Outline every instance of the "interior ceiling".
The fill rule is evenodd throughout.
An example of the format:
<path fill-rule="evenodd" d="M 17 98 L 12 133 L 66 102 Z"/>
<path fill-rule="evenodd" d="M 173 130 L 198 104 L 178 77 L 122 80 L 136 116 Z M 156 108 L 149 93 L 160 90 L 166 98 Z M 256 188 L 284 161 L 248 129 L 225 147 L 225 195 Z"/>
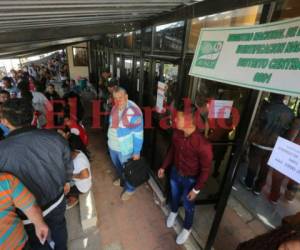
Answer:
<path fill-rule="evenodd" d="M 76 42 L 78 40 L 88 40 L 91 36 L 115 32 L 128 31 L 139 28 L 140 23 L 156 16 L 167 13 L 184 6 L 193 4 L 202 1 L 190 0 L 0 0 L 0 57 L 10 57 L 36 49 Z"/>
<path fill-rule="evenodd" d="M 9 31 L 13 29 L 18 29 L 20 30 L 36 28 L 61 27 L 65 27 L 75 25 L 106 24 L 125 22 L 141 21 L 147 18 L 161 13 L 170 11 L 182 5 L 192 4 L 200 1 L 182 0 L 97 0 L 12 0 L 0 0 L 0 23 L 2 32 Z"/>

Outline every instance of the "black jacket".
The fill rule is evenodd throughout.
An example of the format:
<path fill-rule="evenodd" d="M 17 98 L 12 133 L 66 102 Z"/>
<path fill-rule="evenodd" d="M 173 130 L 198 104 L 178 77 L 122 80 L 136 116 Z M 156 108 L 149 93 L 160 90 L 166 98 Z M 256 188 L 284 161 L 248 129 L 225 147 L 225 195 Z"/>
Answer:
<path fill-rule="evenodd" d="M 47 206 L 61 195 L 63 191 L 64 184 L 71 180 L 74 167 L 67 141 L 56 132 L 52 131 L 32 128 L 22 128 L 11 132 L 7 138 L 0 142 L 0 172 L 8 172 L 18 177 L 21 181 L 35 196 L 39 205 L 43 207 Z"/>

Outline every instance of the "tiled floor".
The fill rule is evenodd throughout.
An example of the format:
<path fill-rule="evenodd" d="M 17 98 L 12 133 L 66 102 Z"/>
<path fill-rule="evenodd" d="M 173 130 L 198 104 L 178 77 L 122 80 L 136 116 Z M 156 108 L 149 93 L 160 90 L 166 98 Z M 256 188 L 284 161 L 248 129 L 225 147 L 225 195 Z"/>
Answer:
<path fill-rule="evenodd" d="M 284 192 L 286 189 L 286 184 L 287 182 L 286 179 L 281 187 L 281 197 L 277 205 L 275 205 L 269 202 L 268 197 L 272 180 L 271 176 L 272 172 L 271 167 L 269 173 L 267 180 L 267 183 L 262 191 L 262 194 L 259 196 L 255 196 L 250 192 L 243 188 L 239 181 L 246 173 L 246 165 L 242 164 L 239 171 L 236 181 L 234 185 L 232 194 L 246 207 L 256 216 L 272 229 L 280 225 L 283 217 L 291 215 L 296 213 L 299 211 L 300 203 L 300 194 L 298 191 L 298 197 L 296 197 L 292 203 L 288 203 L 284 197 Z"/>
<path fill-rule="evenodd" d="M 89 149 L 92 153 L 92 166 L 93 190 L 98 214 L 101 248 L 98 249 L 109 250 L 179 250 L 183 248 L 177 246 L 175 240 L 176 236 L 174 230 L 165 228 L 165 217 L 159 207 L 154 203 L 153 196 L 149 188 L 145 185 L 139 188 L 133 197 L 128 201 L 124 202 L 120 200 L 121 188 L 113 186 L 114 172 L 108 155 L 106 149 L 106 143 L 103 135 L 100 130 L 92 130 L 90 133 L 90 145 Z"/>
<path fill-rule="evenodd" d="M 120 201 L 121 188 L 113 186 L 114 172 L 108 155 L 106 149 L 106 142 L 103 133 L 99 130 L 92 130 L 90 133 L 90 150 L 92 154 L 93 190 L 95 198 L 98 215 L 101 247 L 100 250 L 177 250 L 184 249 L 175 245 L 175 240 L 176 236 L 174 231 L 165 227 L 165 218 L 159 206 L 155 205 L 152 192 L 147 185 L 140 187 L 130 201 L 124 202 Z M 243 204 L 232 196 L 228 203 L 227 207 L 218 232 L 214 246 L 215 250 L 235 250 L 239 243 L 250 239 L 268 230 L 259 219 L 246 209 Z M 214 206 L 197 206 L 194 225 L 198 237 L 202 242 L 206 241 L 215 212 Z"/>

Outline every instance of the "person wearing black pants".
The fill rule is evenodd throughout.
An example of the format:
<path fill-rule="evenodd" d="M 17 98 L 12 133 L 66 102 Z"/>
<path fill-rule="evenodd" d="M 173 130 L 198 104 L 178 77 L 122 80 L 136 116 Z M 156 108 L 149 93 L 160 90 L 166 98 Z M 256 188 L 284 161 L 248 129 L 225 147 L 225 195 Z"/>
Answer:
<path fill-rule="evenodd" d="M 8 127 L 10 132 L 6 138 L 0 142 L 0 171 L 11 173 L 20 179 L 20 180 L 31 192 L 35 196 L 37 203 L 42 209 L 45 220 L 49 227 L 56 250 L 67 250 L 67 234 L 66 223 L 64 215 L 66 207 L 66 204 L 64 195 L 68 193 L 70 189 L 69 183 L 72 179 L 73 170 L 74 168 L 70 148 L 67 141 L 60 135 L 57 132 L 43 129 L 37 129 L 31 126 L 31 122 L 33 118 L 33 110 L 32 103 L 25 99 L 22 98 L 18 99 L 13 99 L 6 101 L 3 105 L 1 113 L 1 123 Z M 31 225 L 27 226 L 30 243 L 34 243 L 34 247 L 30 246 L 34 250 L 46 248 L 38 242 L 32 232 Z M 25 220 L 25 224 L 30 224 L 30 221 Z"/>

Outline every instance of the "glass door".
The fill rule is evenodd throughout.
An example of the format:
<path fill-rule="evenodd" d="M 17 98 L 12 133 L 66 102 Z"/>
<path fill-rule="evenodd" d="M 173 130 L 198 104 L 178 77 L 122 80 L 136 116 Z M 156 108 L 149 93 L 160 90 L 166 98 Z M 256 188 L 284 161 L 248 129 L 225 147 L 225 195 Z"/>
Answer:
<path fill-rule="evenodd" d="M 141 64 L 140 60 L 136 60 L 135 58 L 134 63 L 133 81 L 132 92 L 132 100 L 139 105 L 141 104 L 140 101 L 140 91 L 141 93 L 140 84 L 140 64 Z"/>
<path fill-rule="evenodd" d="M 151 63 L 149 59 L 145 59 L 143 63 L 143 71 L 144 69 L 143 77 L 143 81 L 142 98 L 142 105 L 145 106 L 151 106 L 152 104 L 151 99 L 152 95 L 150 94 L 151 92 L 151 84 L 150 86 L 151 80 Z"/>
<path fill-rule="evenodd" d="M 121 60 L 121 56 L 119 55 L 115 55 L 114 58 L 114 65 L 116 65 L 112 68 L 114 68 L 114 79 L 115 77 L 118 81 L 120 79 L 121 75 L 121 64 L 122 64 Z"/>
<path fill-rule="evenodd" d="M 154 132 L 153 141 L 152 162 L 151 166 L 155 178 L 163 191 L 167 195 L 169 187 L 167 178 L 162 180 L 157 178 L 157 172 L 161 165 L 165 157 L 171 142 L 172 130 L 168 125 L 170 125 L 170 113 L 167 107 L 175 104 L 176 89 L 178 84 L 179 65 L 168 62 L 155 60 L 153 65 L 155 68 L 154 75 L 154 79 L 151 91 L 153 107 L 157 110 L 159 105 L 162 105 L 164 108 L 162 112 L 155 111 L 153 115 L 153 120 Z M 161 104 L 156 100 L 159 98 L 163 98 L 158 94 L 162 84 L 165 86 L 163 99 Z"/>
<path fill-rule="evenodd" d="M 131 99 L 133 95 L 132 92 L 133 69 L 133 58 L 131 57 L 124 57 L 123 66 L 123 70 L 121 69 L 120 81 L 120 86 L 124 88 L 128 93 L 130 99 Z"/>

